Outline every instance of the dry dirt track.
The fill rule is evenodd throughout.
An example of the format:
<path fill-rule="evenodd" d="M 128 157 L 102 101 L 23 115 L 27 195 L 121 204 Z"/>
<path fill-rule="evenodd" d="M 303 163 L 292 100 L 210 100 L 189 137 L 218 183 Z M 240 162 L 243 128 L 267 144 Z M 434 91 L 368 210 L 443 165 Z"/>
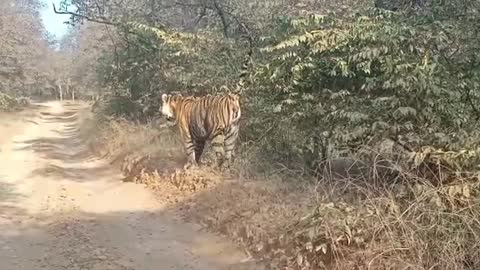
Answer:
<path fill-rule="evenodd" d="M 121 182 L 121 175 L 104 161 L 91 156 L 79 138 L 76 123 L 78 108 L 84 105 L 50 102 L 41 104 L 37 114 L 26 121 L 16 121 L 17 128 L 11 135 L 3 133 L 0 118 L 0 135 L 2 143 L 0 147 L 0 270 L 51 270 L 68 269 L 123 270 L 127 269 L 144 270 L 179 269 L 245 269 L 234 265 L 244 259 L 243 254 L 219 238 L 198 230 L 195 226 L 181 223 L 162 212 L 162 203 L 140 185 Z"/>

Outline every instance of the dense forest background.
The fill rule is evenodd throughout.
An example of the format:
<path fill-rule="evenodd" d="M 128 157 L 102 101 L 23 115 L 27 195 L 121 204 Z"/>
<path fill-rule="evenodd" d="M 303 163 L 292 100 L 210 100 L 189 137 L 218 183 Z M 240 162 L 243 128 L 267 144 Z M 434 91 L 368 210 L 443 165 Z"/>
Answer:
<path fill-rule="evenodd" d="M 143 111 L 153 113 L 157 111 L 159 93 L 167 92 L 202 93 L 221 92 L 234 87 L 238 83 L 241 64 L 249 48 L 248 39 L 253 40 L 254 54 L 249 79 L 242 102 L 246 115 L 241 139 L 244 145 L 252 144 L 248 151 L 256 151 L 255 157 L 297 171 L 309 172 L 327 158 L 357 154 L 388 137 L 405 148 L 418 150 L 425 146 L 446 150 L 461 151 L 466 147 L 472 149 L 479 115 L 478 102 L 478 36 L 476 32 L 478 3 L 474 1 L 444 2 L 440 1 L 298 1 L 87 1 L 65 1 L 59 10 L 73 15 L 70 24 L 77 25 L 61 43 L 63 55 L 68 55 L 63 63 L 68 66 L 69 75 L 58 76 L 83 94 L 110 95 L 118 97 L 117 106 L 111 104 L 110 113 L 119 116 L 137 115 L 138 103 L 153 109 Z"/>
<path fill-rule="evenodd" d="M 243 59 L 251 48 L 253 53 L 242 98 L 243 115 L 240 140 L 236 153 L 237 172 L 242 168 L 243 175 L 281 175 L 281 180 L 290 179 L 307 182 L 324 173 L 326 162 L 333 160 L 357 160 L 376 168 L 368 177 L 370 186 L 367 197 L 361 184 L 349 182 L 340 192 L 356 187 L 365 215 L 354 220 L 362 232 L 340 225 L 330 228 L 312 213 L 309 225 L 297 223 L 297 228 L 307 228 L 294 237 L 295 246 L 288 253 L 288 263 L 303 269 L 317 269 L 327 258 L 311 255 L 316 252 L 334 252 L 333 257 L 369 258 L 364 269 L 384 269 L 385 264 L 399 270 L 402 260 L 414 269 L 478 269 L 480 264 L 479 243 L 480 231 L 478 199 L 480 92 L 480 0 L 400 0 L 396 1 L 308 0 L 65 0 L 56 9 L 57 13 L 70 14 L 70 32 L 58 42 L 49 37 L 40 24 L 38 2 L 3 0 L 0 5 L 0 91 L 4 97 L 69 98 L 94 99 L 102 104 L 96 112 L 129 122 L 146 124 L 158 117 L 159 96 L 163 93 L 179 92 L 189 94 L 221 93 L 237 87 Z M 343 246 L 353 245 L 364 248 L 367 243 L 394 255 L 384 264 L 377 262 L 388 257 L 355 252 Z M 335 220 L 348 210 L 325 212 Z M 400 183 L 422 183 L 423 187 L 401 186 L 389 186 Z M 345 231 L 346 238 L 334 238 L 330 231 Z M 374 260 L 379 268 L 370 268 Z M 383 240 L 373 239 L 383 233 Z M 389 214 L 379 214 L 380 208 Z"/>
<path fill-rule="evenodd" d="M 31 95 L 61 98 L 106 96 L 117 97 L 108 110 L 112 115 L 134 118 L 151 117 L 157 112 L 160 93 L 177 91 L 192 94 L 222 92 L 237 86 L 241 64 L 251 45 L 255 51 L 242 103 L 246 112 L 241 140 L 245 144 L 251 144 L 271 162 L 286 165 L 294 170 L 308 171 L 327 158 L 353 154 L 386 138 L 391 139 L 412 150 L 425 146 L 447 150 L 460 151 L 474 141 L 480 109 L 478 105 L 478 48 L 477 13 L 479 4 L 475 1 L 363 1 L 220 1 L 216 0 L 182 1 L 63 1 L 56 12 L 71 14 L 71 30 L 58 44 L 43 30 L 39 18 L 39 2 L 25 1 L 2 1 L 1 32 L 1 89 L 4 94 L 22 96 Z"/>

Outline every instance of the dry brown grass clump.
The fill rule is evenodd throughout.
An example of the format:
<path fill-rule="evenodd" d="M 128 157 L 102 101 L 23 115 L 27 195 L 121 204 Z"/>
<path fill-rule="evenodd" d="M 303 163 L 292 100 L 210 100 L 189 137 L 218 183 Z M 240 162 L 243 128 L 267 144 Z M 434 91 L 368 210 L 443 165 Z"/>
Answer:
<path fill-rule="evenodd" d="M 480 224 L 479 185 L 476 176 L 463 179 L 449 177 L 449 182 L 428 181 L 412 171 L 395 174 L 403 181 L 391 181 L 371 174 L 367 180 L 360 180 L 349 177 L 316 180 L 300 178 L 283 181 L 281 175 L 270 174 L 268 178 L 242 179 L 237 176 L 220 174 L 207 168 L 185 171 L 177 169 L 183 166 L 184 154 L 173 133 L 168 130 L 158 130 L 151 126 L 141 126 L 122 121 L 109 121 L 103 124 L 96 142 L 106 155 L 123 167 L 132 180 L 146 184 L 157 192 L 162 199 L 169 202 L 171 210 L 181 214 L 187 220 L 203 224 L 210 229 L 228 236 L 240 243 L 253 257 L 267 261 L 273 269 L 460 269 L 480 269 Z M 381 177 L 393 177 L 390 173 Z"/>
<path fill-rule="evenodd" d="M 119 119 L 114 120 L 100 117 L 95 117 L 91 114 L 88 121 L 84 121 L 81 129 L 84 135 L 83 136 L 97 153 L 99 153 L 104 157 L 110 159 L 112 163 L 121 167 L 129 180 L 133 180 L 145 167 L 149 172 L 153 172 L 155 169 L 162 172 L 173 170 L 182 164 L 184 160 L 183 149 L 172 129 L 166 128 L 158 128 L 159 124 L 151 123 L 147 125 L 134 124 L 128 121 Z"/>

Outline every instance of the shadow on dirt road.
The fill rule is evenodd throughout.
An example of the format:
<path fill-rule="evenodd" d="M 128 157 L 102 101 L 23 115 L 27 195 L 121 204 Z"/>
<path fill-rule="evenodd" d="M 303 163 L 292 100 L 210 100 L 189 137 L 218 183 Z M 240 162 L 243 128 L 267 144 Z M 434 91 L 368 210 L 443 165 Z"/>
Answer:
<path fill-rule="evenodd" d="M 39 103 L 39 111 L 22 123 L 22 128 L 17 131 L 1 145 L 0 162 L 0 269 L 13 270 L 63 269 L 134 270 L 179 269 L 252 269 L 238 263 L 245 258 L 244 254 L 222 238 L 201 231 L 199 226 L 182 223 L 165 212 L 166 206 L 141 185 L 121 182 L 122 175 L 105 161 L 94 156 L 83 142 L 78 129 L 79 117 L 86 104 Z"/>

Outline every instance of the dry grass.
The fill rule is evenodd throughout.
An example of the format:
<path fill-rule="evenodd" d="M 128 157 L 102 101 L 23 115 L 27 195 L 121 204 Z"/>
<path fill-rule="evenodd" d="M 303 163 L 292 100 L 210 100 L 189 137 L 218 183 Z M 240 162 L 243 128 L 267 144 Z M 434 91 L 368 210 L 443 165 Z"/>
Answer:
<path fill-rule="evenodd" d="M 146 184 L 171 203 L 171 210 L 181 214 L 187 220 L 200 223 L 237 241 L 255 258 L 264 259 L 275 269 L 472 269 L 480 269 L 480 224 L 479 185 L 475 177 L 465 180 L 456 180 L 446 185 L 434 185 L 409 173 L 400 174 L 403 181 L 391 182 L 373 175 L 367 180 L 356 180 L 351 177 L 307 181 L 302 178 L 282 180 L 283 172 L 272 173 L 267 177 L 248 178 L 217 173 L 207 168 L 189 171 L 171 172 L 183 165 L 184 153 L 171 130 L 159 130 L 151 126 L 136 125 L 123 121 L 94 122 L 96 139 L 90 142 L 104 154 L 119 164 L 132 179 Z M 242 159 L 236 163 L 247 165 L 249 160 Z M 254 175 L 249 169 L 248 176 Z"/>
<path fill-rule="evenodd" d="M 105 118 L 97 118 L 90 114 L 89 120 L 83 122 L 81 130 L 83 138 L 90 144 L 95 151 L 104 157 L 110 159 L 112 163 L 121 167 L 129 180 L 133 180 L 140 172 L 142 168 L 148 168 L 149 172 L 157 171 L 170 172 L 181 166 L 184 161 L 183 150 L 172 130 L 167 128 L 162 129 L 158 129 L 154 123 L 147 125 L 133 124 L 125 120 L 118 120 L 112 121 Z"/>

